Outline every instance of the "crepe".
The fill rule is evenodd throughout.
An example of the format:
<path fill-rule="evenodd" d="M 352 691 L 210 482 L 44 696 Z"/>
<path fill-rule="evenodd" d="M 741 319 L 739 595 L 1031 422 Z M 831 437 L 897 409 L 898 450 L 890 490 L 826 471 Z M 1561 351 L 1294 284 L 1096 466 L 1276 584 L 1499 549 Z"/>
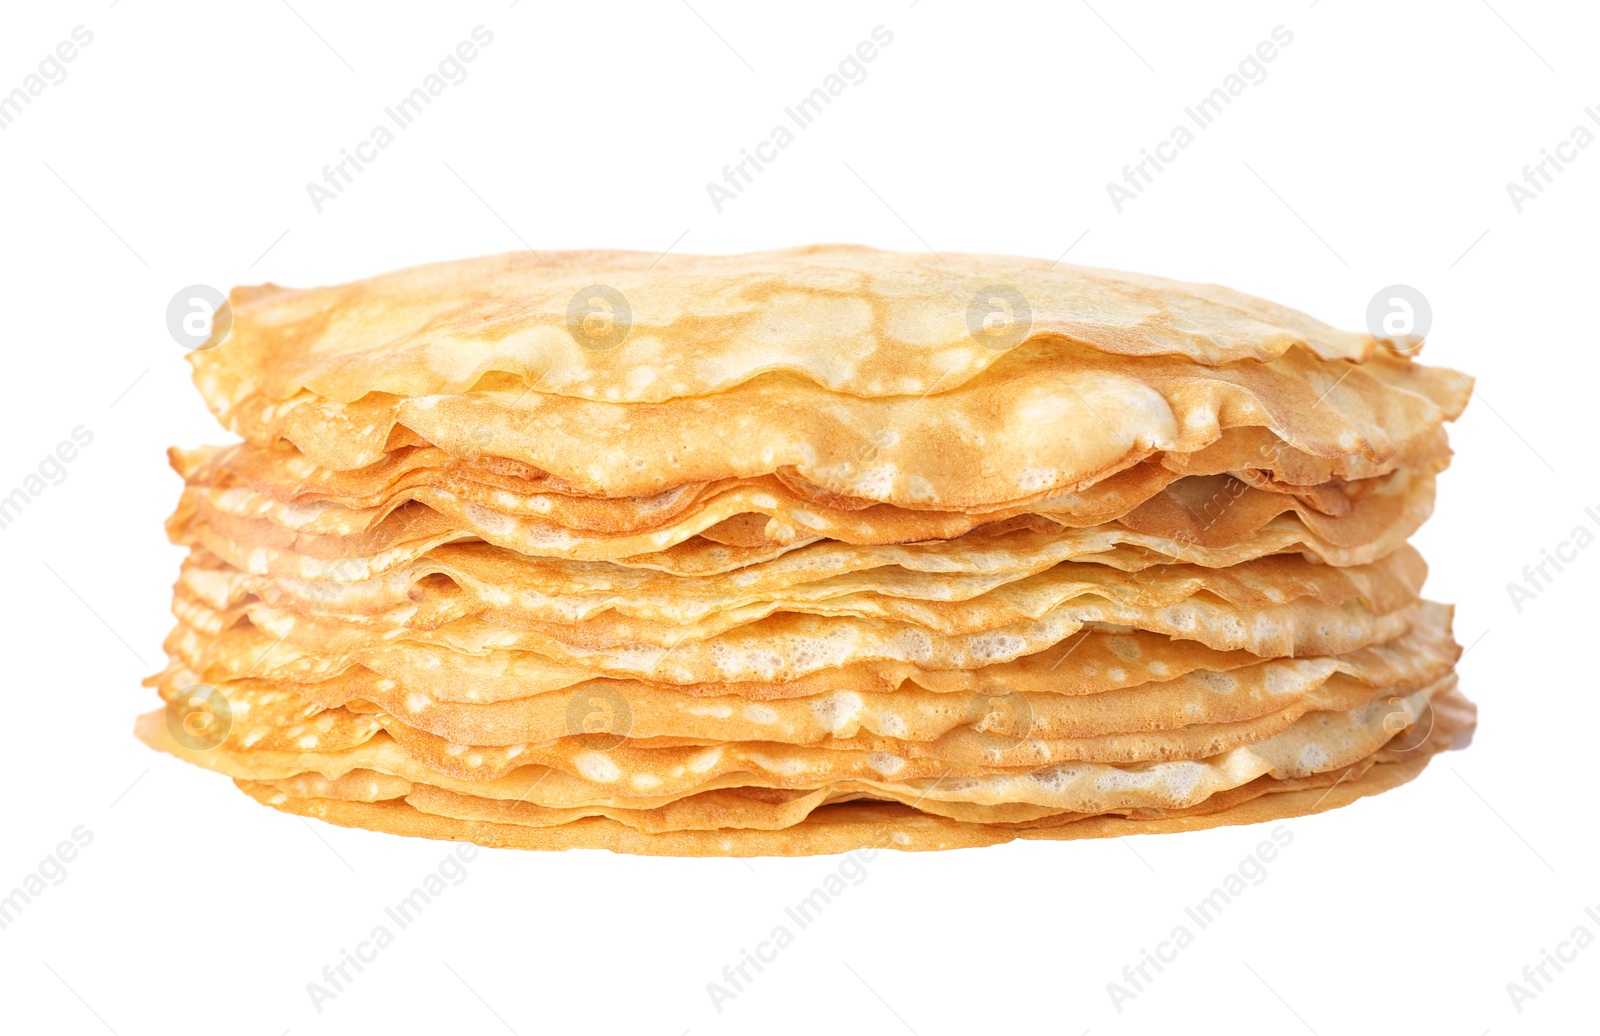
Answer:
<path fill-rule="evenodd" d="M 1437 478 L 1452 458 L 1446 431 L 1472 393 L 1466 376 L 1415 362 L 1415 343 L 1338 331 L 1301 313 L 1221 288 L 998 256 L 905 256 L 842 245 L 734 257 L 652 256 L 612 252 L 521 254 L 418 267 L 333 289 L 237 288 L 231 325 L 190 355 L 197 389 L 240 444 L 169 452 L 184 485 L 167 535 L 189 550 L 174 590 L 166 668 L 146 681 L 165 705 L 136 724 L 150 746 L 229 776 L 257 802 L 339 824 L 494 845 L 693 855 L 803 854 L 873 846 L 922 849 L 1194 828 L 1315 812 L 1410 780 L 1434 753 L 1466 742 L 1476 713 L 1460 693 L 1450 609 L 1421 597 L 1427 566 L 1406 541 L 1432 513 Z"/>
<path fill-rule="evenodd" d="M 1435 444 L 1441 423 L 1460 414 L 1471 384 L 1456 374 L 1382 356 L 1359 368 L 1331 367 L 1296 351 L 1265 364 L 1196 372 L 1192 365 L 1168 359 L 1118 360 L 1054 342 L 1025 346 L 968 385 L 899 396 L 888 402 L 838 396 L 815 384 L 769 374 L 715 394 L 641 404 L 570 398 L 503 375 L 490 375 L 469 391 L 407 399 L 378 393 L 341 405 L 308 397 L 281 403 L 267 395 L 272 421 L 236 422 L 235 430 L 256 444 L 293 443 L 309 461 L 333 470 L 367 469 L 412 442 L 425 443 L 454 459 L 509 471 L 527 469 L 550 490 L 601 497 L 651 496 L 677 486 L 784 473 L 836 494 L 877 502 L 948 509 L 987 506 L 1049 492 L 1074 492 L 1142 462 L 1162 463 L 1248 441 L 1251 466 L 1322 466 L 1332 477 L 1359 478 L 1390 471 Z M 1050 435 L 1046 428 L 1075 426 L 1074 436 Z"/>
<path fill-rule="evenodd" d="M 941 634 L 977 632 L 1040 617 L 1082 598 L 1097 598 L 1125 606 L 1165 609 L 1204 594 L 1241 607 L 1266 607 L 1309 599 L 1335 606 L 1358 600 L 1380 615 L 1416 601 L 1427 569 L 1419 553 L 1407 546 L 1370 565 L 1337 568 L 1290 556 L 1266 558 L 1222 569 L 1180 565 L 1149 565 L 1131 572 L 1098 564 L 1067 564 L 997 573 L 924 573 L 889 567 L 826 576 L 804 583 L 754 591 L 742 577 L 682 579 L 654 573 L 620 586 L 579 587 L 556 565 L 531 574 L 525 566 L 505 564 L 503 553 L 463 547 L 394 573 L 348 606 L 320 585 L 287 584 L 242 573 L 201 552 L 185 562 L 177 587 L 178 600 L 223 613 L 211 621 L 219 626 L 232 623 L 236 605 L 254 596 L 273 608 L 293 611 L 312 621 L 330 621 L 380 630 L 433 629 L 469 616 L 517 630 L 583 631 L 582 644 L 621 641 L 673 645 L 720 634 L 779 613 L 908 621 Z"/>
<path fill-rule="evenodd" d="M 1052 827 L 1019 829 L 991 824 L 962 823 L 903 806 L 855 803 L 817 810 L 798 826 L 774 831 L 728 828 L 680 831 L 665 835 L 646 832 L 600 817 L 553 827 L 534 827 L 429 814 L 405 802 L 387 801 L 371 803 L 292 797 L 268 785 L 240 780 L 234 783 L 265 806 L 343 826 L 414 836 L 473 842 L 486 846 L 550 851 L 601 847 L 615 852 L 665 856 L 795 856 L 842 853 L 862 848 L 890 848 L 905 851 L 924 851 L 994 845 L 1020 838 L 1064 839 L 1197 830 L 1229 824 L 1259 823 L 1333 809 L 1402 784 L 1416 776 L 1427 763 L 1425 758 L 1370 768 L 1362 777 L 1341 781 L 1342 775 L 1275 785 L 1265 778 L 1256 798 L 1245 798 L 1242 805 L 1169 816 L 1095 816 Z"/>
<path fill-rule="evenodd" d="M 714 743 L 747 739 L 806 744 L 870 734 L 905 741 L 931 741 L 966 729 L 1000 738 L 1083 738 L 1130 732 L 1161 732 L 1185 726 L 1236 723 L 1273 716 L 1287 723 L 1304 711 L 1359 705 L 1382 690 L 1415 689 L 1443 676 L 1460 653 L 1448 630 L 1448 609 L 1430 604 L 1409 632 L 1392 642 L 1341 656 L 1268 660 L 1228 670 L 1203 669 L 1124 687 L 1092 688 L 1045 670 L 1033 690 L 1002 677 L 982 692 L 922 688 L 914 679 L 890 690 L 844 689 L 759 700 L 735 693 L 687 695 L 676 687 L 607 678 L 483 703 L 436 698 L 428 681 L 399 682 L 361 665 L 314 684 L 258 677 L 237 680 L 203 676 L 177 661 L 154 682 L 164 693 L 205 682 L 232 700 L 272 695 L 291 704 L 285 721 L 296 725 L 325 709 L 366 702 L 414 727 L 458 744 L 501 745 L 548 741 L 575 733 L 574 715 L 638 738 L 678 737 Z M 248 740 L 252 729 L 241 718 L 235 731 Z"/>
<path fill-rule="evenodd" d="M 239 778 L 278 779 L 308 772 L 337 778 L 361 769 L 493 798 L 529 798 L 548 805 L 610 803 L 643 797 L 656 804 L 724 786 L 811 790 L 851 780 L 881 792 L 981 804 L 1021 803 L 1084 812 L 1150 807 L 1183 808 L 1266 774 L 1299 776 L 1351 763 L 1376 750 L 1433 708 L 1433 699 L 1449 700 L 1456 683 L 1452 674 L 1394 701 L 1378 698 L 1351 709 L 1308 713 L 1264 736 L 1258 730 L 1234 743 L 1217 738 L 1213 751 L 1190 752 L 1189 757 L 1161 758 L 1159 752 L 1129 753 L 1092 744 L 1060 746 L 1055 758 L 1010 760 L 1010 765 L 895 752 L 756 742 L 685 745 L 579 736 L 542 744 L 501 748 L 454 745 L 408 727 L 382 712 L 373 716 L 384 730 L 352 745 L 310 736 L 294 747 L 231 746 L 197 751 L 172 740 L 165 711 L 142 716 L 139 729 L 146 742 Z"/>
<path fill-rule="evenodd" d="M 429 837 L 476 841 L 483 845 L 541 849 L 598 848 L 656 855 L 798 855 L 843 851 L 865 846 L 922 850 L 996 844 L 1016 838 L 1074 838 L 1189 830 L 1231 823 L 1248 823 L 1321 811 L 1393 787 L 1416 776 L 1435 752 L 1448 748 L 1474 720 L 1471 707 L 1458 698 L 1441 700 L 1437 720 L 1421 743 L 1408 743 L 1404 730 L 1394 738 L 1398 749 L 1381 748 L 1351 764 L 1298 777 L 1262 776 L 1192 807 L 1128 809 L 1106 814 L 1084 815 L 1061 810 L 1027 822 L 980 822 L 955 820 L 901 804 L 870 800 L 812 807 L 802 820 L 777 828 L 727 826 L 676 828 L 635 817 L 633 825 L 610 818 L 605 810 L 577 810 L 585 817 L 542 817 L 519 802 L 504 803 L 408 783 L 401 799 L 399 786 L 375 787 L 369 778 L 357 778 L 379 797 L 328 798 L 311 794 L 296 796 L 266 781 L 239 779 L 239 787 L 266 805 L 339 824 Z M 314 783 L 307 791 L 337 790 Z M 728 819 L 725 803 L 718 819 Z"/>

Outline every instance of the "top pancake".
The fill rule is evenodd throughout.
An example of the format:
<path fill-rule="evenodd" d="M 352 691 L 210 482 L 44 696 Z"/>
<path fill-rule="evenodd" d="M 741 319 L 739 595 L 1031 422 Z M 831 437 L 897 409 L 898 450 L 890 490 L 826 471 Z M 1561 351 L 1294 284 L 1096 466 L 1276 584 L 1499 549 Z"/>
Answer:
<path fill-rule="evenodd" d="M 956 388 L 989 367 L 1015 342 L 1005 333 L 980 342 L 969 329 L 968 308 L 979 299 L 979 319 L 995 311 L 1022 317 L 1008 289 L 1026 300 L 1031 336 L 1061 337 L 1116 356 L 1180 355 L 1211 367 L 1241 360 L 1268 361 L 1299 345 L 1323 359 L 1367 362 L 1379 346 L 1371 336 L 1336 330 L 1301 313 L 1224 288 L 1011 257 L 891 253 L 858 246 L 822 245 L 755 254 L 702 256 L 597 251 L 509 254 L 413 267 L 337 287 L 298 290 L 269 285 L 232 293 L 233 335 L 225 351 L 197 354 L 199 373 L 246 362 L 285 397 L 302 388 L 344 403 L 373 391 L 409 396 L 464 391 L 490 370 L 542 378 L 542 392 L 640 403 L 714 393 L 770 371 L 791 371 L 839 393 L 865 398 Z M 620 292 L 629 310 L 628 349 L 584 347 L 568 331 L 568 309 L 579 290 L 598 285 Z"/>
<path fill-rule="evenodd" d="M 1158 453 L 1191 455 L 1217 442 L 1228 428 L 1258 428 L 1307 457 L 1358 459 L 1383 470 L 1462 411 L 1471 382 L 1295 312 L 1224 289 L 1001 257 L 928 258 L 839 245 L 753 255 L 662 259 L 631 253 L 517 254 L 415 268 L 329 289 L 291 290 L 271 286 L 234 291 L 232 331 L 220 344 L 192 353 L 196 384 L 222 423 L 261 447 L 288 439 L 315 464 L 338 471 L 368 467 L 399 446 L 432 444 L 453 457 L 500 457 L 531 466 L 571 492 L 604 497 L 649 495 L 678 485 L 791 471 L 832 493 L 905 506 L 980 507 L 1051 491 L 1076 491 Z M 583 313 L 598 307 L 611 316 L 585 325 Z"/>

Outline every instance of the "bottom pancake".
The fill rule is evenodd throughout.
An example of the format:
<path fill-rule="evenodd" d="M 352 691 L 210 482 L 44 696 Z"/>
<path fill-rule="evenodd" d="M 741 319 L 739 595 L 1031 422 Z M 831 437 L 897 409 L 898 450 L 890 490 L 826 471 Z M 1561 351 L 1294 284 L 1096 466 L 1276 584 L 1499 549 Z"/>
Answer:
<path fill-rule="evenodd" d="M 920 851 L 999 844 L 1019 838 L 1058 840 L 1183 831 L 1255 823 L 1323 812 L 1402 785 L 1420 773 L 1434 753 L 1447 749 L 1471 730 L 1473 709 L 1459 698 L 1440 710 L 1436 725 L 1419 741 L 1412 732 L 1402 732 L 1384 748 L 1353 765 L 1294 779 L 1263 777 L 1185 809 L 1135 810 L 1122 814 L 1061 813 L 1021 823 L 973 823 L 933 815 L 903 804 L 861 799 L 813 808 L 801 821 L 780 829 L 723 828 L 652 833 L 603 817 L 587 816 L 564 824 L 535 826 L 425 812 L 404 798 L 365 801 L 291 796 L 264 782 L 236 780 L 236 785 L 261 803 L 291 814 L 314 817 L 336 825 L 445 840 L 470 841 L 484 846 L 544 850 L 599 848 L 628 854 L 679 856 L 795 856 L 839 853 L 868 847 Z M 512 817 L 514 804 L 481 802 L 475 815 Z"/>

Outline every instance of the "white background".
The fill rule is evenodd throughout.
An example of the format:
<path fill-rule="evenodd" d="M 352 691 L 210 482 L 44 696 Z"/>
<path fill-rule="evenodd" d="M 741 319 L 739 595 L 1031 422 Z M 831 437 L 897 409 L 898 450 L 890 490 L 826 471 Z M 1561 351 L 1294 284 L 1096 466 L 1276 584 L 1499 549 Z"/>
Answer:
<path fill-rule="evenodd" d="M 80 24 L 94 40 L 0 135 L 0 309 L 6 330 L 0 492 L 10 492 L 79 424 L 94 440 L 0 537 L 7 586 L 0 893 L 21 881 L 80 824 L 94 840 L 0 935 L 0 1031 L 143 1033 L 425 1032 L 874 1033 L 1261 1031 L 1497 1033 L 1594 1031 L 1600 946 L 1588 947 L 1518 1013 L 1506 987 L 1581 924 L 1600 937 L 1600 850 L 1594 837 L 1598 548 L 1585 551 L 1518 613 L 1506 587 L 1596 511 L 1594 258 L 1600 147 L 1588 148 L 1518 214 L 1505 188 L 1600 105 L 1592 12 L 1557 2 L 1144 4 L 736 3 L 353 5 L 304 0 L 185 5 L 124 2 L 6 6 L 0 26 L 0 92 L 9 92 Z M 331 283 L 419 262 L 532 247 L 738 252 L 814 241 L 1021 254 L 1225 283 L 1355 329 L 1383 285 L 1416 285 L 1435 310 L 1425 360 L 1471 372 L 1482 390 L 1452 434 L 1457 456 L 1419 545 L 1432 564 L 1429 595 L 1457 603 L 1463 689 L 1482 706 L 1478 739 L 1399 791 L 1285 826 L 1294 839 L 1254 885 L 1119 1014 L 1105 986 L 1170 932 L 1267 834 L 1261 828 L 911 855 L 886 854 L 719 1014 L 705 988 L 832 870 L 838 859 L 691 860 L 490 851 L 319 1015 L 305 990 L 452 848 L 306 822 L 254 806 L 223 779 L 150 752 L 130 735 L 134 716 L 157 701 L 138 681 L 158 668 L 178 554 L 160 527 L 180 488 L 162 449 L 221 440 L 163 323 L 167 300 L 188 284 Z M 443 96 L 319 215 L 305 189 L 480 23 L 494 41 Z M 880 23 L 894 38 L 854 85 L 719 215 L 705 189 Z M 1105 190 L 1279 24 L 1294 42 L 1119 215 Z"/>

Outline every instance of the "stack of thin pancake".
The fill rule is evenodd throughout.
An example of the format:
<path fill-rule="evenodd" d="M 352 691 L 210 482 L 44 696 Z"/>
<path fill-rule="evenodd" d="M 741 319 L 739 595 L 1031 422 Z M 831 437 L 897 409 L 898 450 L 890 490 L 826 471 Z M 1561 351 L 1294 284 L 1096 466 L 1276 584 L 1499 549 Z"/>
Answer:
<path fill-rule="evenodd" d="M 192 355 L 197 387 L 240 445 L 171 453 L 186 486 L 168 532 L 189 551 L 176 590 L 168 669 L 149 680 L 168 704 L 138 724 L 149 744 L 228 775 L 259 803 L 338 824 L 502 846 L 699 855 L 807 854 L 876 846 L 918 849 L 1188 829 L 1316 812 L 1398 785 L 1472 730 L 1475 710 L 1457 693 L 1450 609 L 1419 597 L 1426 566 L 1406 540 L 1428 516 L 1469 380 L 1411 360 L 1416 344 L 1338 331 L 1297 312 L 1224 289 L 1004 257 L 916 256 L 832 246 L 744 256 L 659 258 L 635 253 L 517 254 L 416 268 L 333 289 L 236 289 L 230 331 Z"/>

